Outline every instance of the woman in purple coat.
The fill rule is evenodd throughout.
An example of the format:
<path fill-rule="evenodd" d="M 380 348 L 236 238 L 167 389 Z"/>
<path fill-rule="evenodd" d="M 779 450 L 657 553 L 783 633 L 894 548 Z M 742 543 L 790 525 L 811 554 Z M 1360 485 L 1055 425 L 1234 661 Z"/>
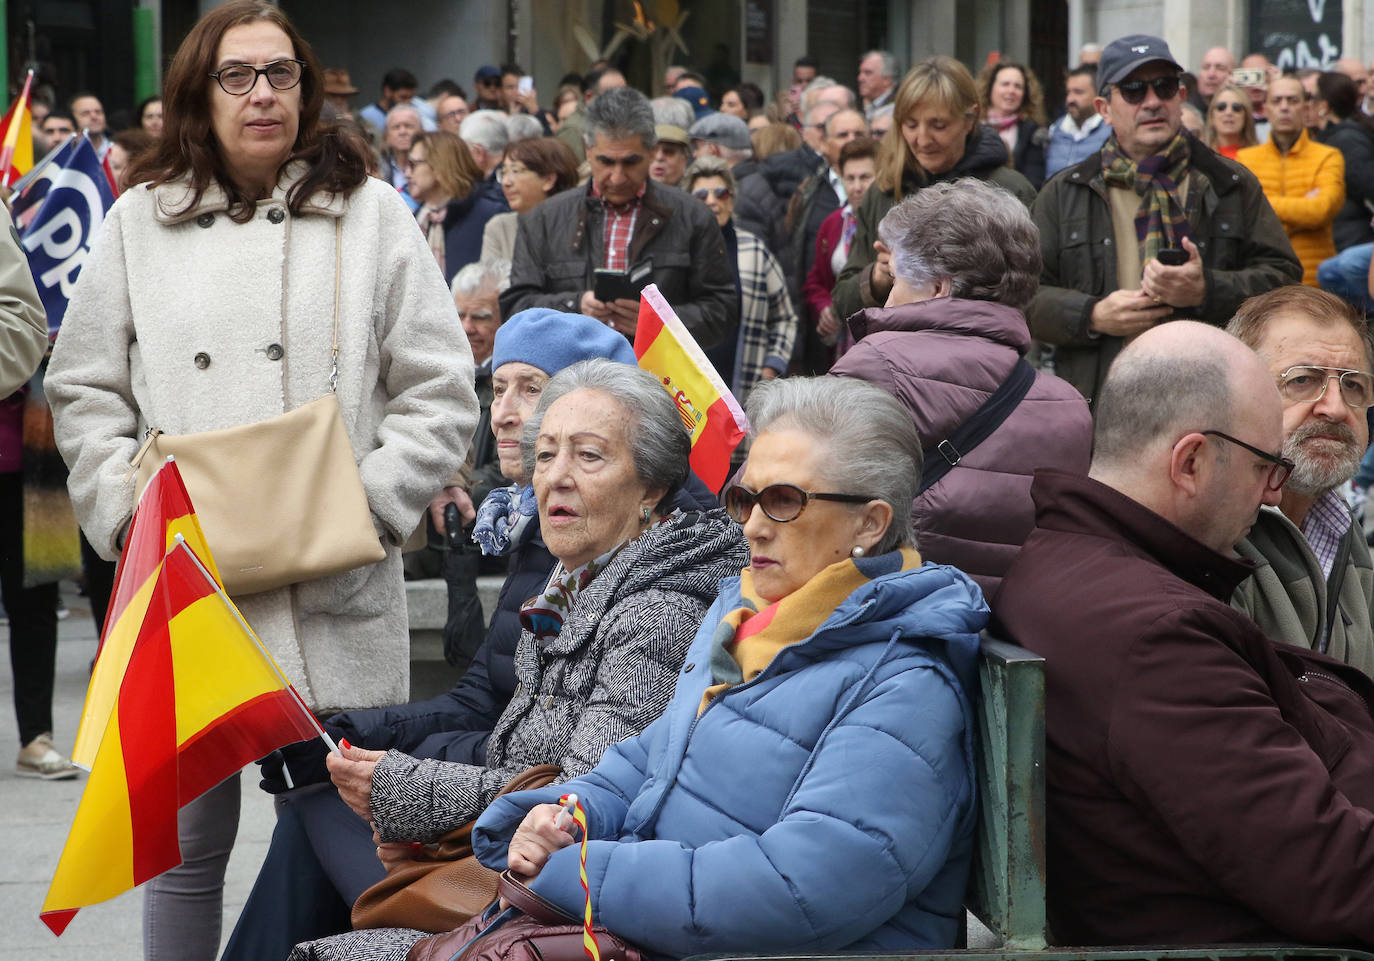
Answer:
<path fill-rule="evenodd" d="M 1041 466 L 1086 473 L 1091 449 L 1091 418 L 1085 401 L 1070 385 L 1045 371 L 1033 374 L 1021 365 L 1032 342 L 1022 310 L 1036 291 L 1041 269 L 1039 235 L 1023 203 L 991 183 L 969 178 L 928 186 L 891 209 L 879 225 L 879 238 L 890 253 L 893 288 L 884 308 L 867 308 L 848 319 L 856 344 L 832 369 L 830 374 L 865 379 L 891 392 L 910 412 L 925 449 L 927 475 L 938 462 L 958 461 L 913 501 L 913 520 L 922 557 L 965 570 L 990 598 L 1033 524 L 1030 477 Z M 1030 384 L 995 430 L 975 445 L 966 442 L 957 454 L 940 452 L 941 446 L 1018 372 L 1025 375 Z"/>

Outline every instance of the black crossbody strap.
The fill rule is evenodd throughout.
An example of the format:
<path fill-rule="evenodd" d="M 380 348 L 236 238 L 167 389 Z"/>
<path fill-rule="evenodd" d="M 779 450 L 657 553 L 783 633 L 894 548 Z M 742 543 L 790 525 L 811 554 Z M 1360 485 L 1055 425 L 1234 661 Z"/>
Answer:
<path fill-rule="evenodd" d="M 946 439 L 924 450 L 924 466 L 921 486 L 918 493 L 922 493 L 934 485 L 952 468 L 999 428 L 1028 392 L 1035 379 L 1035 371 L 1024 358 L 1019 360 L 1000 387 Z"/>

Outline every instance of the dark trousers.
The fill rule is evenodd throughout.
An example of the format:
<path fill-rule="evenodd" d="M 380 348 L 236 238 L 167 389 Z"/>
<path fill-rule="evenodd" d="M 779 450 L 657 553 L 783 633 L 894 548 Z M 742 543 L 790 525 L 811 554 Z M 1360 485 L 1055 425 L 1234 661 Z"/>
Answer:
<path fill-rule="evenodd" d="M 220 961 L 254 961 L 287 957 L 295 944 L 351 930 L 351 908 L 360 894 L 387 874 L 376 855 L 370 825 L 347 807 L 332 784 L 320 784 L 279 795 L 276 804 L 278 818 L 267 855 Z"/>
<path fill-rule="evenodd" d="M 18 473 L 0 474 L 0 595 L 9 618 L 10 657 L 13 679 L 15 708 L 21 747 L 43 733 L 53 731 L 52 706 L 57 636 L 57 583 L 25 589 L 23 585 L 23 520 L 22 475 Z"/>
<path fill-rule="evenodd" d="M 80 543 L 86 593 L 89 601 L 96 630 L 98 636 L 103 634 L 105 620 L 113 588 L 117 563 L 102 559 L 81 531 Z"/>

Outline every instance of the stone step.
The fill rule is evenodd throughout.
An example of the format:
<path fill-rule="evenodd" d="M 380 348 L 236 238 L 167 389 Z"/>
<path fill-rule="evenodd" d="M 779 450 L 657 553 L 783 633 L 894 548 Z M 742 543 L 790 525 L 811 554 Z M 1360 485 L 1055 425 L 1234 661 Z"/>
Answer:
<path fill-rule="evenodd" d="M 447 617 L 447 585 L 442 578 L 409 580 L 405 583 L 410 635 L 411 700 L 423 700 L 450 689 L 460 676 L 459 672 L 444 659 L 442 631 Z M 499 575 L 477 577 L 478 595 L 482 605 L 484 620 L 489 624 L 504 578 Z"/>

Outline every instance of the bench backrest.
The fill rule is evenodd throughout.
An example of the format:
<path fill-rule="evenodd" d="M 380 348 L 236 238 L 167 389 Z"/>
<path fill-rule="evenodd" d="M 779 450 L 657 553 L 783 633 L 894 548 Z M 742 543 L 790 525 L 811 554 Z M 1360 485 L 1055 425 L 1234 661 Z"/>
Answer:
<path fill-rule="evenodd" d="M 1043 659 L 1021 647 L 983 635 L 979 661 L 981 691 L 978 710 L 978 783 L 980 815 L 967 906 L 1009 950 L 1037 949 L 1046 947 L 1045 894 L 1045 706 Z"/>

